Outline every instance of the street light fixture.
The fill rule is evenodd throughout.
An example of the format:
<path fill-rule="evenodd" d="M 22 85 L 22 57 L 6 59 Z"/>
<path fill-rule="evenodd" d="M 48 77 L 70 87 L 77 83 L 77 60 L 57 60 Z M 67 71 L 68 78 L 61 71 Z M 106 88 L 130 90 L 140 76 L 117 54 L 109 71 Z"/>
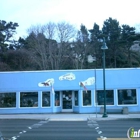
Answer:
<path fill-rule="evenodd" d="M 106 110 L 106 93 L 105 80 L 105 50 L 109 48 L 106 46 L 105 39 L 103 39 L 103 46 L 101 48 L 103 51 L 103 58 L 102 56 L 103 62 L 103 80 L 104 94 L 104 113 L 102 117 L 108 117 Z"/>

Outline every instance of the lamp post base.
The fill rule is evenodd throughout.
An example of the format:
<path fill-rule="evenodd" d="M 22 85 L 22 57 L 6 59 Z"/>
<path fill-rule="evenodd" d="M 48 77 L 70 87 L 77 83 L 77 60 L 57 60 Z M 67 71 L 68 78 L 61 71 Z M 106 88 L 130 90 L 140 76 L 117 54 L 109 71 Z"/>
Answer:
<path fill-rule="evenodd" d="M 105 112 L 102 117 L 104 118 L 108 117 L 108 116 Z"/>

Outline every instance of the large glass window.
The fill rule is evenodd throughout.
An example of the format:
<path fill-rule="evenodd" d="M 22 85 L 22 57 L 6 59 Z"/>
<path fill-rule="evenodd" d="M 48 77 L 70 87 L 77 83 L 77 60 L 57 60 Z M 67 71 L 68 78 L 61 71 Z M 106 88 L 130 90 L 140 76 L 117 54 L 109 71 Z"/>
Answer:
<path fill-rule="evenodd" d="M 16 107 L 16 93 L 0 93 L 0 108 L 7 108 L 12 107 Z"/>
<path fill-rule="evenodd" d="M 50 92 L 42 92 L 42 107 L 49 107 L 51 103 L 50 100 Z"/>
<path fill-rule="evenodd" d="M 121 89 L 119 90 L 118 91 L 118 103 L 119 105 L 126 104 L 137 104 L 137 98 L 136 93 L 136 89 Z"/>
<path fill-rule="evenodd" d="M 20 95 L 20 107 L 37 107 L 38 105 L 38 92 L 21 92 Z"/>
<path fill-rule="evenodd" d="M 75 97 L 74 98 L 75 102 L 75 106 L 78 106 L 78 91 L 74 91 L 74 95 Z"/>
<path fill-rule="evenodd" d="M 83 91 L 83 106 L 91 106 L 91 91 L 89 90 L 87 91 Z"/>
<path fill-rule="evenodd" d="M 113 90 L 106 90 L 106 105 L 114 105 L 114 94 Z M 99 105 L 104 105 L 104 90 L 98 90 L 97 89 L 96 94 L 97 97 L 96 97 L 98 104 Z"/>
<path fill-rule="evenodd" d="M 55 106 L 60 106 L 60 92 L 59 91 L 55 91 Z"/>

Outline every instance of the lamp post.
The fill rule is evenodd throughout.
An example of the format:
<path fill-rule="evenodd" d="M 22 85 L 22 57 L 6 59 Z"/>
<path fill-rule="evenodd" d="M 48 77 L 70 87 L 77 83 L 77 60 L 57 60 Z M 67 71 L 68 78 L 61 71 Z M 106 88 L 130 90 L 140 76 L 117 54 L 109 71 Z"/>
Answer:
<path fill-rule="evenodd" d="M 103 46 L 101 48 L 103 51 L 103 58 L 102 56 L 103 62 L 103 81 L 104 95 L 104 113 L 102 117 L 108 117 L 106 110 L 106 93 L 105 80 L 105 50 L 109 48 L 106 46 L 105 39 L 103 39 Z"/>

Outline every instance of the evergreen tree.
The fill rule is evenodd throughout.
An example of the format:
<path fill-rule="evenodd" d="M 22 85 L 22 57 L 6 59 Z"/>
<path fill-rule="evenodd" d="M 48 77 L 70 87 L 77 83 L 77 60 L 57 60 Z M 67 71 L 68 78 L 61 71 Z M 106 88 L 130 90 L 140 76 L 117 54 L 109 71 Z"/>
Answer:
<path fill-rule="evenodd" d="M 106 20 L 105 20 L 103 25 L 102 32 L 105 37 L 108 48 L 107 52 L 106 50 L 107 57 L 106 55 L 107 61 L 107 67 L 112 67 L 116 68 L 117 66 L 117 57 L 119 53 L 119 43 L 121 31 L 121 28 L 118 21 L 115 19 L 110 18 Z"/>
<path fill-rule="evenodd" d="M 6 52 L 4 51 L 8 50 L 8 48 L 9 44 L 13 44 L 13 40 L 14 41 L 12 38 L 15 33 L 16 33 L 16 29 L 18 26 L 18 24 L 16 23 L 11 22 L 7 23 L 6 21 L 2 20 L 0 20 L 0 51 L 2 52 Z"/>

